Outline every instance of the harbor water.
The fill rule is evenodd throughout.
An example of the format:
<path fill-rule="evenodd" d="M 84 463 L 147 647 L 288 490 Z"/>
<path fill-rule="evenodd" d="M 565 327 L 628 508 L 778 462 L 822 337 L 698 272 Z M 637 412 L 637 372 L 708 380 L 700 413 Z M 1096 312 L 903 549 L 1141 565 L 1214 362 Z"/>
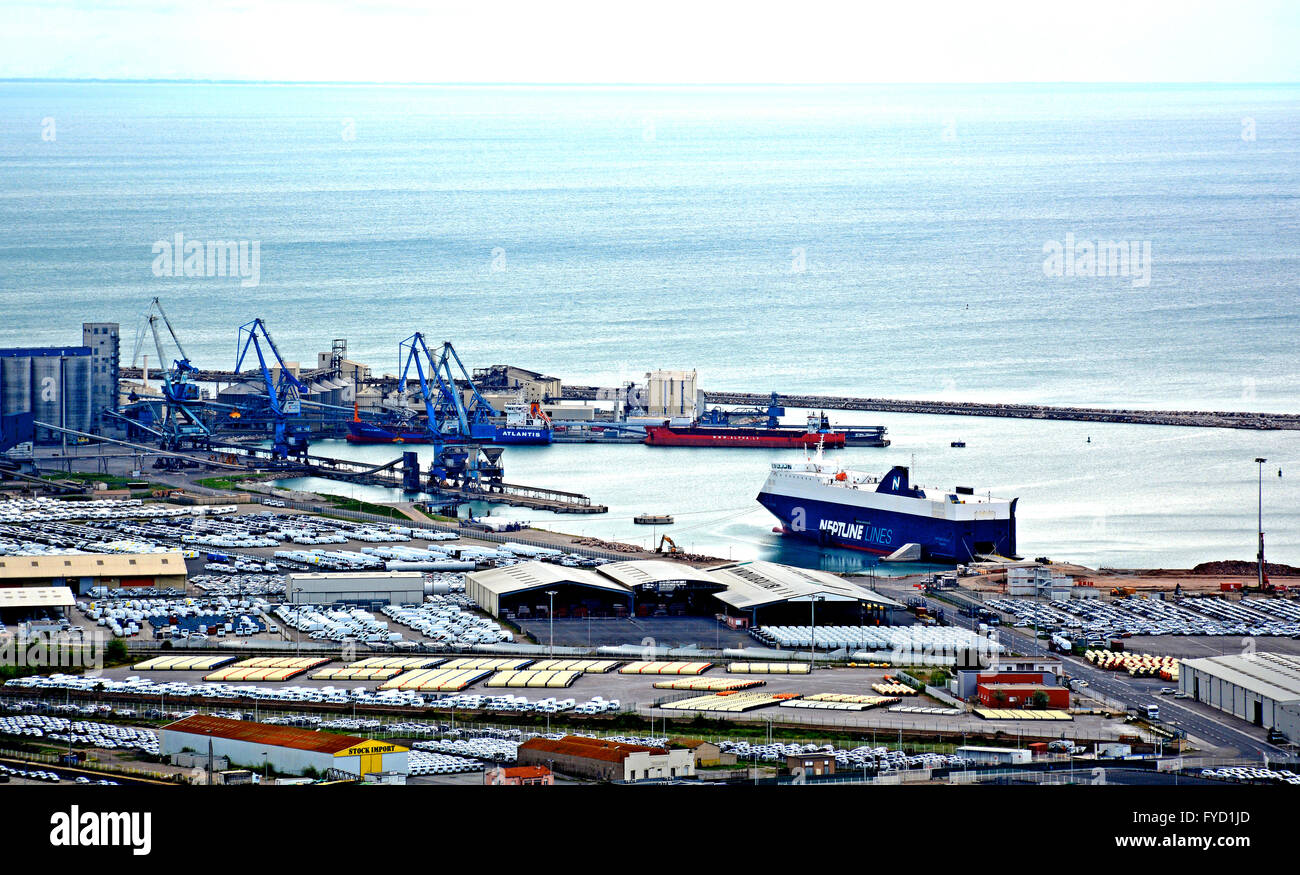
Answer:
<path fill-rule="evenodd" d="M 398 343 L 416 329 L 452 342 L 471 368 L 507 362 L 587 385 L 617 386 L 654 368 L 697 369 L 702 388 L 1175 409 L 1295 411 L 1300 402 L 1300 294 L 1300 87 L 1282 86 L 996 86 L 675 88 L 314 86 L 0 82 L 0 346 L 77 343 L 81 321 L 120 321 L 126 364 L 148 300 L 159 295 L 198 367 L 231 369 L 238 325 L 261 316 L 288 360 L 312 364 L 333 338 L 348 338 L 350 356 L 380 373 L 397 371 Z M 915 458 L 919 482 L 1020 496 L 1020 552 L 1110 566 L 1178 566 L 1255 555 L 1256 457 L 1265 457 L 1264 507 L 1270 559 L 1300 564 L 1297 433 L 1090 425 L 1063 422 L 844 414 L 836 420 L 889 426 L 891 448 L 845 450 L 834 457 L 874 473 Z M 548 519 L 522 510 L 500 512 L 606 538 L 651 539 L 631 518 L 641 512 L 673 513 L 671 533 L 685 550 L 796 560 L 753 499 L 778 452 L 562 445 L 507 450 L 508 481 L 583 492 L 612 509 L 606 517 Z M 177 276 L 155 270 L 157 244 L 188 239 L 258 244 L 258 275 Z M 1070 241 L 1126 241 L 1140 256 L 1121 273 L 1049 269 L 1046 254 Z M 393 447 L 358 447 L 317 445 L 319 454 L 390 458 Z"/>

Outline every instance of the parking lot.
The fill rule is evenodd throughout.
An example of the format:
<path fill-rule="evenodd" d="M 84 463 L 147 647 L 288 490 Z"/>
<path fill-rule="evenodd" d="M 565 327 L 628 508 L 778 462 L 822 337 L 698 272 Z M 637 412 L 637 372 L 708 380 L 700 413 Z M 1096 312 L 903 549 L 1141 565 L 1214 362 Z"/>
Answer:
<path fill-rule="evenodd" d="M 841 727 L 847 730 L 886 733 L 921 731 L 981 734 L 1044 735 L 1092 740 L 1110 739 L 1134 731 L 1122 722 L 1099 716 L 1079 715 L 1073 720 L 1047 722 L 1032 719 L 986 720 L 970 714 L 948 714 L 946 704 L 920 697 L 903 700 L 895 711 L 883 706 L 860 711 L 831 711 L 768 707 L 727 715 L 727 719 L 745 722 L 768 722 Z M 647 718 L 689 719 L 693 713 L 653 707 L 657 700 L 686 698 L 694 693 L 653 688 L 659 676 L 625 675 L 614 673 L 581 675 L 572 686 L 562 690 L 512 691 L 533 703 L 548 697 L 573 699 L 577 703 L 592 700 L 617 701 L 622 710 L 634 709 Z M 325 704 L 404 704 L 402 699 L 373 700 L 376 683 L 314 680 L 308 674 L 281 684 L 223 684 L 223 696 L 233 709 L 275 708 L 277 691 L 318 691 L 314 699 Z M 766 682 L 754 691 L 770 694 L 830 694 L 873 695 L 872 684 L 882 682 L 888 669 L 837 668 L 819 670 L 810 675 L 746 675 Z M 179 682 L 202 686 L 204 672 L 186 671 L 145 673 L 117 667 L 104 672 L 105 679 L 121 682 L 132 676 L 144 676 L 158 683 Z M 185 697 L 175 690 L 159 696 L 158 707 L 170 710 L 185 706 Z M 467 690 L 465 694 L 506 696 L 507 691 L 486 689 L 481 682 Z M 419 698 L 427 712 L 435 694 L 425 694 Z M 724 671 L 715 668 L 704 676 L 728 677 Z M 21 692 L 41 693 L 40 688 L 24 687 Z M 365 690 L 366 699 L 358 699 L 354 690 Z M 259 691 L 257 700 L 240 695 Z"/>
<path fill-rule="evenodd" d="M 555 647 L 644 646 L 647 638 L 652 639 L 652 646 L 669 647 L 699 646 L 725 648 L 743 648 L 756 644 L 747 632 L 730 629 L 712 617 L 630 617 L 593 619 L 557 618 L 554 622 L 554 643 Z M 544 620 L 522 620 L 519 626 L 545 646 L 551 641 L 551 624 Z"/>
<path fill-rule="evenodd" d="M 994 598 L 985 600 L 984 605 L 1004 613 L 1013 627 L 1055 630 L 1080 643 L 1104 645 L 1106 639 L 1119 637 L 1194 636 L 1224 637 L 1239 636 L 1286 639 L 1300 638 L 1300 605 L 1283 599 L 1256 597 L 1231 600 L 1215 595 L 1170 600 L 1129 597 L 1115 600 L 1083 599 L 1049 602 L 1025 598 Z"/>

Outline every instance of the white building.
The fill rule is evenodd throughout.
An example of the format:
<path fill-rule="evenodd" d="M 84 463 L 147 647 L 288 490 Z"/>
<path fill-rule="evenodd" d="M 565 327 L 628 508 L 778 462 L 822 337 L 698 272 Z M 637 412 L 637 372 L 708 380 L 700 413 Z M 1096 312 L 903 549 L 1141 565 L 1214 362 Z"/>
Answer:
<path fill-rule="evenodd" d="M 231 764 L 255 770 L 264 766 L 278 773 L 300 775 L 312 770 L 323 777 L 331 768 L 357 776 L 385 772 L 409 773 L 409 749 L 386 741 L 229 719 L 199 714 L 170 724 L 160 729 L 160 752 L 166 755 L 194 753 L 204 757 L 210 750 L 215 757 L 224 757 Z"/>
<path fill-rule="evenodd" d="M 1255 725 L 1280 731 L 1293 743 L 1300 742 L 1300 656 L 1274 653 L 1254 653 L 1246 655 L 1222 656 L 1181 661 L 1179 676 L 1179 689 L 1197 700 Z"/>

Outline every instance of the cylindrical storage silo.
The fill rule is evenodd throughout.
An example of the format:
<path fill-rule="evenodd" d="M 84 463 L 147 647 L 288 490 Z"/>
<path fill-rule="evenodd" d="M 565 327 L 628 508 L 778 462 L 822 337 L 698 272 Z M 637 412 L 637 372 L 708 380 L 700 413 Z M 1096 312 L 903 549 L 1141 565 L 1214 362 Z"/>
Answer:
<path fill-rule="evenodd" d="M 64 427 L 89 433 L 92 425 L 92 407 L 91 360 L 90 356 L 68 356 L 64 360 L 63 390 L 65 394 L 64 415 L 65 419 Z"/>
<path fill-rule="evenodd" d="M 57 426 L 61 425 L 62 401 L 62 372 L 60 355 L 55 354 L 32 356 L 32 412 L 35 421 Z M 48 443 L 58 441 L 57 434 L 38 427 L 36 431 L 37 442 Z"/>
<path fill-rule="evenodd" d="M 31 410 L 32 394 L 31 367 L 31 357 L 27 356 L 0 357 L 0 414 L 7 415 L 24 412 Z"/>

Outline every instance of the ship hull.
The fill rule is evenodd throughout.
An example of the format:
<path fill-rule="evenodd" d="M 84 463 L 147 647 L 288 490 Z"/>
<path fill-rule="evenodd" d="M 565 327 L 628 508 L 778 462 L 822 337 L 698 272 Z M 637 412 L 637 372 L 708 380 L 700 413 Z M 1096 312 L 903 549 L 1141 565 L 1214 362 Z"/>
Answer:
<path fill-rule="evenodd" d="M 505 426 L 497 427 L 493 436 L 494 443 L 502 445 L 546 445 L 552 443 L 552 433 L 550 428 L 531 426 Z"/>
<path fill-rule="evenodd" d="M 888 555 L 910 543 L 920 544 L 924 560 L 943 563 L 967 563 L 980 554 L 1015 555 L 1015 518 L 982 520 L 947 520 L 889 510 L 837 503 L 764 491 L 756 499 L 780 521 L 784 533 L 826 547 L 853 549 L 880 555 Z"/>
<path fill-rule="evenodd" d="M 844 434 L 835 432 L 806 432 L 776 429 L 752 428 L 675 428 L 667 426 L 646 426 L 646 444 L 653 446 L 731 447 L 787 449 L 822 446 L 828 449 L 844 447 L 845 443 Z"/>
<path fill-rule="evenodd" d="M 349 432 L 345 439 L 352 443 L 372 444 L 393 443 L 433 443 L 432 437 L 427 431 L 396 426 L 386 426 L 374 423 L 353 421 L 348 423 Z"/>

